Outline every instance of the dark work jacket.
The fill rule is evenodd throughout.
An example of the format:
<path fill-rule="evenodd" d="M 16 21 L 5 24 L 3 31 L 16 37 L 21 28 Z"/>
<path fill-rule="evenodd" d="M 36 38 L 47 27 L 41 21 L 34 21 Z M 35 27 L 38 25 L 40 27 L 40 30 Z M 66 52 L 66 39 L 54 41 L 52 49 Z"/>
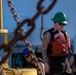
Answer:
<path fill-rule="evenodd" d="M 28 62 L 24 60 L 23 67 L 24 68 L 35 68 L 35 65 L 30 62 Z M 40 62 L 44 63 L 44 61 L 40 58 L 38 58 L 38 62 Z"/>
<path fill-rule="evenodd" d="M 73 55 L 73 56 L 75 60 L 74 65 L 76 68 L 76 54 Z M 76 72 L 74 72 L 74 75 L 76 75 Z"/>
<path fill-rule="evenodd" d="M 23 68 L 33 68 L 34 66 L 34 65 L 25 61 L 23 64 Z"/>

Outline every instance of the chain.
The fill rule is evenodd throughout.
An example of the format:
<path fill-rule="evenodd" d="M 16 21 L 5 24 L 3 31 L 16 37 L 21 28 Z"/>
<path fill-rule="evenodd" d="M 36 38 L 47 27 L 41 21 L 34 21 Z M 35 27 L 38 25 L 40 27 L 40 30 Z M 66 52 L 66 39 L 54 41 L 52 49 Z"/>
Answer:
<path fill-rule="evenodd" d="M 8 0 L 8 5 L 11 9 L 11 13 L 14 15 L 14 19 L 17 23 L 18 25 L 20 22 L 19 17 L 17 13 L 16 14 L 16 9 L 15 9 L 12 1 L 10 0 Z"/>
<path fill-rule="evenodd" d="M 41 15 L 42 25 L 41 23 L 42 27 L 41 25 L 40 37 L 40 38 L 42 42 L 42 36 L 44 28 L 43 25 L 43 15 L 49 14 L 48 13 L 55 5 L 57 1 L 58 0 L 54 0 L 50 6 L 45 10 L 44 11 Z M 43 9 L 45 7 L 41 5 Z"/>
<path fill-rule="evenodd" d="M 38 65 L 38 61 L 36 57 L 33 49 L 32 50 L 32 46 L 27 37 L 32 33 L 35 28 L 35 21 L 40 15 L 41 14 L 47 14 L 53 7 L 57 1 L 58 0 L 54 0 L 52 4 L 44 11 L 42 7 L 41 9 L 41 5 L 44 0 L 39 0 L 37 6 L 37 8 L 38 12 L 31 18 L 33 19 L 24 19 L 21 23 L 15 9 L 13 5 L 13 2 L 10 0 L 8 0 L 8 4 L 11 9 L 11 12 L 14 16 L 14 18 L 17 23 L 17 27 L 14 32 L 15 35 L 14 36 L 10 42 L 6 45 L 6 44 L 1 45 L 0 48 L 0 49 L 4 48 L 5 51 L 8 50 L 8 54 L 4 57 L 3 58 L 1 62 L 0 60 L 0 65 L 10 56 L 12 49 L 12 48 L 16 43 L 17 42 L 20 40 L 21 40 L 25 41 L 27 48 L 30 50 L 32 59 L 33 59 L 32 62 L 35 66 L 37 70 L 38 74 L 38 75 L 42 75 L 39 64 Z M 27 25 L 32 27 L 26 32 L 28 33 L 25 33 L 23 28 L 21 27 L 26 23 L 27 23 L 29 24 Z"/>

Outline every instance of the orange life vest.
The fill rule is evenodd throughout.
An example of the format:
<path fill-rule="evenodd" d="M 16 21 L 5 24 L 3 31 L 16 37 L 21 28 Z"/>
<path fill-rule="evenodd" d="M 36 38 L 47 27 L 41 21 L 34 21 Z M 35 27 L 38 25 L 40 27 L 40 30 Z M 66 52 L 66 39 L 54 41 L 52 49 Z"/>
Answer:
<path fill-rule="evenodd" d="M 52 33 L 50 32 L 50 34 L 52 34 L 51 37 L 53 36 L 53 39 L 50 41 L 50 43 L 49 43 L 49 48 L 47 50 L 48 52 L 47 51 L 48 55 L 50 55 L 50 56 L 66 56 L 67 54 L 69 54 L 70 51 L 70 47 L 67 39 L 68 39 L 68 36 L 65 31 L 60 31 L 60 32 L 57 31 L 56 30 L 52 29 L 53 32 Z M 51 53 L 49 53 L 51 51 Z M 51 50 L 49 51 L 49 50 Z"/>

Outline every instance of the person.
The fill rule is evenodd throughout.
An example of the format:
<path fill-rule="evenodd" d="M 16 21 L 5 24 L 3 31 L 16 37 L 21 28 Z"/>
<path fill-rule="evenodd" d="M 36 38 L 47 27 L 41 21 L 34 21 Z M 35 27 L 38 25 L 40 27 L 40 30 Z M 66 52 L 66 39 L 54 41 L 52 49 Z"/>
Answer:
<path fill-rule="evenodd" d="M 74 74 L 75 75 L 76 75 L 76 54 L 74 54 L 70 57 L 69 62 L 69 63 L 71 67 L 72 71 Z"/>
<path fill-rule="evenodd" d="M 72 53 L 71 47 L 70 44 L 70 38 L 68 33 L 64 30 L 63 31 L 63 27 L 67 24 L 67 18 L 64 12 L 57 12 L 53 18 L 52 19 L 53 23 L 54 21 L 54 27 L 48 30 L 43 33 L 42 46 L 42 55 L 44 62 L 46 74 L 47 73 L 50 75 L 71 75 L 71 70 L 70 66 L 68 62 L 68 59 L 67 58 L 70 53 Z"/>
<path fill-rule="evenodd" d="M 31 58 L 29 49 L 27 48 L 26 48 L 22 51 L 22 55 L 24 59 L 23 68 L 35 68 L 35 66 L 30 62 L 32 62 L 32 58 Z M 40 66 L 41 72 L 42 70 L 42 75 L 45 75 L 44 64 L 43 60 L 40 58 L 38 58 L 38 63 Z"/>

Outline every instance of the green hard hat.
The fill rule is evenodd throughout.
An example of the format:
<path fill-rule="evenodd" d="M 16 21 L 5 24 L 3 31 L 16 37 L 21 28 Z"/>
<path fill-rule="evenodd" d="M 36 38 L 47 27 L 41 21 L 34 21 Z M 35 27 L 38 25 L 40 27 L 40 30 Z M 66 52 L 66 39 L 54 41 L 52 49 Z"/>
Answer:
<path fill-rule="evenodd" d="M 53 18 L 51 19 L 55 22 L 62 23 L 64 24 L 67 24 L 67 19 L 65 13 L 61 12 L 57 12 Z"/>

